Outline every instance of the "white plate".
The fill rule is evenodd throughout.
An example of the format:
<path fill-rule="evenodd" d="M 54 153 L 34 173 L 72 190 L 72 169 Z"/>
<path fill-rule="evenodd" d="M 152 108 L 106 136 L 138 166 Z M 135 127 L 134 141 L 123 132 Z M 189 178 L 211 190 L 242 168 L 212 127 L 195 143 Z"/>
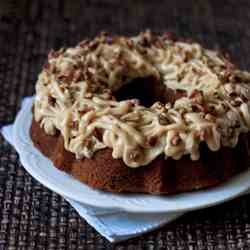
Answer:
<path fill-rule="evenodd" d="M 17 117 L 14 126 L 14 140 L 16 148 L 20 156 L 21 162 L 27 171 L 36 179 L 44 185 L 56 192 L 71 199 L 90 205 L 112 209 L 117 208 L 132 212 L 172 212 L 192 210 L 206 207 L 221 203 L 237 196 L 246 191 L 250 188 L 250 170 L 245 171 L 224 184 L 217 187 L 206 190 L 192 192 L 169 196 L 162 196 L 139 194 L 116 194 L 95 190 L 83 184 L 67 174 L 55 168 L 50 160 L 44 156 L 34 147 L 29 134 L 29 131 L 32 120 L 32 116 L 31 109 L 33 100 L 29 100 L 22 108 Z"/>

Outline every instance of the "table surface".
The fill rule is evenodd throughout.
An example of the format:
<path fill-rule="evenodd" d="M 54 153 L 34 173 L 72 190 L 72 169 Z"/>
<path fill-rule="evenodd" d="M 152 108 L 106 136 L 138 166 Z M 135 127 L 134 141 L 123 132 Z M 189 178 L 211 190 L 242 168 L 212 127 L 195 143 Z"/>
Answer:
<path fill-rule="evenodd" d="M 34 85 L 38 74 L 49 50 L 63 46 L 73 45 L 87 36 L 93 36 L 103 29 L 108 31 L 120 34 L 132 35 L 149 28 L 156 32 L 171 31 L 185 37 L 189 36 L 209 47 L 227 50 L 243 69 L 250 68 L 250 46 L 249 42 L 250 34 L 248 30 L 250 22 L 250 1 L 244 0 L 210 1 L 206 0 L 180 1 L 162 1 L 158 0 L 150 1 L 137 0 L 131 1 L 106 0 L 64 1 L 57 0 L 51 1 L 38 1 L 24 0 L 22 1 L 0 1 L 0 126 L 13 122 L 23 97 L 34 94 Z M 37 182 L 22 168 L 15 150 L 0 137 L 0 249 L 137 249 L 250 249 L 250 202 L 249 195 L 219 206 L 189 213 L 172 223 L 165 226 L 160 229 L 137 238 L 113 245 L 103 238 L 76 213 L 63 198 L 52 192 Z"/>

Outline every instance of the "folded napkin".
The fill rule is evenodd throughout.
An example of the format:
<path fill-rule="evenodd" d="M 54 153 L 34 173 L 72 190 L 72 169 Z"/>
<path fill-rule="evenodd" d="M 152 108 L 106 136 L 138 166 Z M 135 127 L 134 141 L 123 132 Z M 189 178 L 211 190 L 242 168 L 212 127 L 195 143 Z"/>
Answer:
<path fill-rule="evenodd" d="M 82 217 L 102 235 L 111 242 L 117 242 L 129 239 L 138 236 L 142 234 L 153 230 L 181 216 L 184 212 L 170 213 L 131 213 L 117 209 L 107 209 L 90 206 L 86 204 L 80 203 L 71 199 L 64 197 L 78 213 Z M 3 136 L 9 143 L 15 147 L 13 137 L 13 125 L 8 125 L 1 128 L 1 132 Z M 21 104 L 24 105 L 30 98 L 25 98 Z"/>

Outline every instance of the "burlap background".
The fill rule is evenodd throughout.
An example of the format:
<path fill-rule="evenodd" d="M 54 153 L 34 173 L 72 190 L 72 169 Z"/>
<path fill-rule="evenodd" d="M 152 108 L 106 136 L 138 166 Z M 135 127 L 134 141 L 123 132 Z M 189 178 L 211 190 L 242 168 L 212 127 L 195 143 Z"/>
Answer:
<path fill-rule="evenodd" d="M 36 78 L 50 48 L 57 48 L 61 46 L 73 45 L 82 38 L 94 35 L 101 30 L 105 30 L 125 34 L 134 34 L 143 29 L 150 28 L 155 31 L 173 31 L 182 36 L 189 36 L 211 47 L 221 48 L 230 52 L 235 60 L 244 68 L 250 68 L 250 31 L 248 31 L 250 23 L 250 1 L 245 0 L 211 1 L 206 0 L 180 1 L 141 0 L 127 1 L 110 0 L 62 1 L 31 1 L 0 0 L 0 126 L 13 121 L 20 104 L 22 97 L 33 94 Z M 156 231 L 117 245 L 111 245 L 83 220 L 77 214 L 66 201 L 37 182 L 23 169 L 14 150 L 0 136 L 0 249 L 131 249 L 250 249 L 250 222 L 249 215 L 250 204 L 249 195 L 220 206 L 187 214 L 178 220 Z"/>

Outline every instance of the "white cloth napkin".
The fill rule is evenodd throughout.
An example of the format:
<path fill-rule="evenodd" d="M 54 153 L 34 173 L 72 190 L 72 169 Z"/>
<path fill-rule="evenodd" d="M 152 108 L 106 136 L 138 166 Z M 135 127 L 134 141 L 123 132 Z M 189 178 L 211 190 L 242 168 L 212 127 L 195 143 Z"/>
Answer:
<path fill-rule="evenodd" d="M 153 230 L 168 223 L 181 216 L 184 212 L 172 213 L 130 213 L 117 209 L 105 209 L 91 206 L 81 203 L 75 201 L 66 197 L 64 197 L 78 213 L 82 217 L 102 235 L 111 242 L 117 242 L 129 239 L 138 236 L 142 234 Z M 9 143 L 15 147 L 12 133 L 13 125 L 8 125 L 1 128 L 1 132 L 3 136 Z M 25 98 L 22 103 L 23 106 L 29 98 Z"/>

